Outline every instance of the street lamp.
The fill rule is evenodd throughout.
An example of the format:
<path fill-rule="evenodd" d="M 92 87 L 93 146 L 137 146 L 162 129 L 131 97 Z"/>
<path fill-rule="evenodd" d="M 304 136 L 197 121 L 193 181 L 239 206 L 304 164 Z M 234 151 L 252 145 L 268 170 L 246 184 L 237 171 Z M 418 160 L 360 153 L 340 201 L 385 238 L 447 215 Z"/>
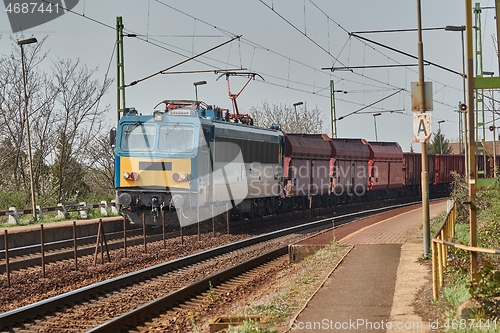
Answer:
<path fill-rule="evenodd" d="M 198 100 L 197 86 L 202 85 L 204 85 L 208 83 L 205 81 L 196 81 L 198 82 L 194 82 L 193 84 L 195 88 L 195 98 L 197 102 Z"/>
<path fill-rule="evenodd" d="M 439 121 L 438 122 L 438 132 L 440 136 L 440 154 L 443 154 L 443 134 L 442 136 L 440 125 L 445 122 L 445 120 L 441 120 Z"/>
<path fill-rule="evenodd" d="M 496 167 L 497 169 L 496 162 L 496 139 L 495 112 L 495 106 L 494 101 L 495 103 L 494 95 L 494 91 L 492 88 L 492 126 L 490 126 L 490 130 L 492 130 L 493 134 L 493 151 L 494 173 L 494 177 L 496 177 Z M 494 72 L 487 71 L 483 71 L 483 75 L 489 75 L 492 77 L 494 76 Z"/>
<path fill-rule="evenodd" d="M 465 59 L 464 36 L 464 32 L 467 26 L 463 25 L 461 26 L 446 26 L 445 29 L 447 31 L 461 31 L 462 60 L 462 72 L 463 94 L 463 103 L 466 103 L 467 98 L 466 93 L 466 85 L 465 81 L 466 77 L 465 64 Z M 468 140 L 468 133 L 467 108 L 463 109 L 460 108 L 463 114 L 464 124 L 464 129 L 463 133 L 464 137 L 465 155 L 465 175 L 468 175 L 468 157 L 469 153 Z"/>
<path fill-rule="evenodd" d="M 33 173 L 33 165 L 31 148 L 30 131 L 29 125 L 28 104 L 25 67 L 23 46 L 28 44 L 37 43 L 37 38 L 31 38 L 19 41 L 18 40 L 18 44 L 21 48 L 22 73 L 23 77 L 24 97 L 24 110 L 26 121 L 27 140 L 30 175 L 31 196 L 32 202 L 32 209 L 34 221 L 37 221 L 36 208 L 35 192 L 34 188 Z"/>
<path fill-rule="evenodd" d="M 301 101 L 299 102 L 293 103 L 294 109 L 294 116 L 296 121 L 299 121 L 299 118 L 297 112 L 297 106 L 299 106 L 305 104 Z"/>
<path fill-rule="evenodd" d="M 438 129 L 441 134 L 440 124 L 445 122 L 445 120 L 442 120 L 438 121 Z"/>
<path fill-rule="evenodd" d="M 295 114 L 297 111 L 296 107 L 305 104 L 302 102 L 295 102 L 297 103 L 293 103 Z"/>
<path fill-rule="evenodd" d="M 381 115 L 381 113 L 375 113 L 374 115 L 373 113 L 374 124 L 375 134 L 376 142 L 378 142 L 377 128 L 376 125 L 376 117 Z"/>

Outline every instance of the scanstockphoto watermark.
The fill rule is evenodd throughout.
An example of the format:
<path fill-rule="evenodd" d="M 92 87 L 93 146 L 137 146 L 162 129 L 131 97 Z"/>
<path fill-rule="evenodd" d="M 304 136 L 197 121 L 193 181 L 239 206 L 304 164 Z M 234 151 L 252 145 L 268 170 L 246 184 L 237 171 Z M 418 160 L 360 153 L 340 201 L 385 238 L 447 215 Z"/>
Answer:
<path fill-rule="evenodd" d="M 497 323 L 497 319 L 460 319 L 456 318 L 452 319 L 448 319 L 443 322 L 438 319 L 426 322 L 420 321 L 395 321 L 385 320 L 375 321 L 360 318 L 356 319 L 351 319 L 343 321 L 336 321 L 325 318 L 319 321 L 298 321 L 295 319 L 290 321 L 290 331 L 298 330 L 333 331 L 340 331 L 355 330 L 364 331 L 368 330 L 417 332 L 428 331 L 467 329 L 474 329 L 478 331 L 484 330 L 486 331 L 497 330 L 500 325 Z"/>
<path fill-rule="evenodd" d="M 332 172 L 329 166 L 316 166 L 302 165 L 298 167 L 290 167 L 286 174 L 281 166 L 263 166 L 259 163 L 254 162 L 247 165 L 246 176 L 250 192 L 263 197 L 276 196 L 280 196 L 281 192 L 271 192 L 276 190 L 276 187 L 260 187 L 262 180 L 275 181 L 283 178 L 283 191 L 286 196 L 330 194 L 338 196 L 348 195 L 349 196 L 362 196 L 366 194 L 369 180 L 376 177 L 369 177 L 369 170 L 364 166 L 334 166 Z M 372 167 L 372 174 L 378 174 L 378 167 Z"/>
<path fill-rule="evenodd" d="M 432 329 L 429 325 L 425 324 L 421 321 L 410 322 L 382 320 L 378 321 L 374 321 L 367 319 L 360 318 L 356 319 L 351 319 L 343 321 L 337 321 L 325 318 L 319 321 L 302 321 L 292 320 L 290 323 L 290 331 L 299 330 L 332 331 L 360 330 L 360 331 L 371 330 L 378 330 L 382 331 L 399 330 L 421 332 L 424 328 L 424 327 Z"/>
<path fill-rule="evenodd" d="M 29 29 L 43 24 L 53 20 L 63 15 L 68 11 L 73 9 L 78 4 L 79 0 L 4 0 L 5 10 L 7 14 L 13 33 L 15 33 Z"/>

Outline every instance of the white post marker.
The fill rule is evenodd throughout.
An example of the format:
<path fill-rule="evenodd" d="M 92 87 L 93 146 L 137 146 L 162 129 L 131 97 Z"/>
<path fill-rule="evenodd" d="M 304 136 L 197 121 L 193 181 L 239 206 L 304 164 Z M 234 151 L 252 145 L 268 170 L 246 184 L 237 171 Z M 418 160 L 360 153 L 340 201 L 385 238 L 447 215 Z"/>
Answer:
<path fill-rule="evenodd" d="M 413 142 L 419 142 L 421 143 L 426 142 L 430 142 L 430 140 L 432 133 L 431 123 L 432 119 L 430 111 L 425 113 L 413 113 Z"/>

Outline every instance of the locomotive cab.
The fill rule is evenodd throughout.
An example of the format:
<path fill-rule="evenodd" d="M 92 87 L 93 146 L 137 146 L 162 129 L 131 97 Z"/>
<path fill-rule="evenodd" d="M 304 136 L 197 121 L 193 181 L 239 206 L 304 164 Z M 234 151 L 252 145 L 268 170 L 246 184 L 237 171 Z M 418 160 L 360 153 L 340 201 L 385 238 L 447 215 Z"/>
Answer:
<path fill-rule="evenodd" d="M 116 132 L 115 163 L 115 185 L 117 192 L 117 203 L 123 212 L 132 222 L 140 222 L 143 212 L 148 216 L 148 223 L 157 223 L 156 219 L 161 209 L 170 206 L 181 207 L 203 205 L 209 192 L 206 187 L 209 183 L 207 178 L 210 170 L 209 146 L 213 131 L 211 123 L 198 117 L 197 104 L 183 102 L 181 103 L 166 103 L 166 112 L 154 111 L 152 115 L 140 115 L 135 113 L 124 116 L 119 121 Z"/>

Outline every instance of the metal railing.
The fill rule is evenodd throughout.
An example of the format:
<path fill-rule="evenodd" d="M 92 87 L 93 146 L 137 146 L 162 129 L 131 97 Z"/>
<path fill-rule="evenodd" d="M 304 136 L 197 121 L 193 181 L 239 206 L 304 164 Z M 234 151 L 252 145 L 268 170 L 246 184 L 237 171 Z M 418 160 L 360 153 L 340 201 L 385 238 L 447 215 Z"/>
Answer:
<path fill-rule="evenodd" d="M 439 286 L 444 287 L 444 271 L 447 266 L 448 247 L 458 248 L 469 252 L 473 252 L 493 254 L 500 254 L 500 250 L 486 248 L 474 247 L 452 242 L 455 236 L 455 228 L 457 216 L 457 207 L 456 202 L 453 202 L 453 206 L 446 216 L 443 223 L 432 239 L 432 265 L 433 287 L 433 299 L 437 301 L 439 292 Z"/>

